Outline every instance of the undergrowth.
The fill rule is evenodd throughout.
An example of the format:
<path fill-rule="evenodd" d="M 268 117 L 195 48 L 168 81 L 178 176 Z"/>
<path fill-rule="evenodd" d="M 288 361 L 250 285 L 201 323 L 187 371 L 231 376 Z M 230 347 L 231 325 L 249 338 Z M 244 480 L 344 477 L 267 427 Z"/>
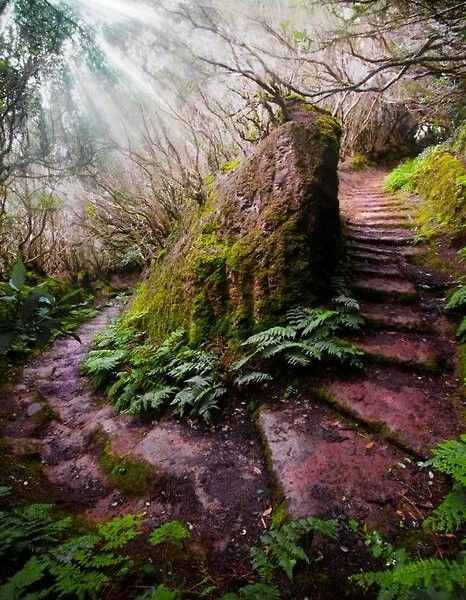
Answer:
<path fill-rule="evenodd" d="M 385 189 L 389 192 L 405 191 L 417 194 L 421 200 L 417 206 L 419 231 L 420 236 L 431 236 L 438 233 L 457 234 L 462 232 L 466 226 L 466 173 L 463 156 L 457 151 L 454 141 L 430 147 L 418 156 L 403 163 L 389 173 L 385 180 Z"/>
<path fill-rule="evenodd" d="M 145 341 L 143 335 L 132 328 L 116 320 L 101 334 L 97 337 L 92 349 L 82 364 L 82 371 L 89 375 L 95 386 L 105 390 L 115 407 L 119 410 L 135 415 L 149 411 L 159 412 L 170 407 L 177 416 L 198 416 L 209 422 L 218 408 L 218 401 L 227 393 L 219 374 L 219 362 L 215 355 L 202 349 L 193 349 L 188 345 L 186 333 L 182 330 L 175 331 L 158 347 Z"/>
<path fill-rule="evenodd" d="M 73 330 L 82 322 L 98 313 L 91 305 L 92 297 L 82 289 L 70 290 L 62 281 L 49 277 L 44 278 L 37 284 L 32 274 L 27 273 L 25 265 L 20 261 L 13 266 L 8 282 L 0 282 L 0 359 L 11 361 L 24 359 L 37 348 L 41 348 L 48 342 L 58 336 L 68 334 L 74 336 Z"/>
<path fill-rule="evenodd" d="M 227 392 L 232 373 L 236 387 L 242 387 L 249 384 L 260 384 L 272 379 L 271 375 L 263 371 L 245 369 L 251 364 L 263 364 L 272 360 L 294 368 L 322 364 L 339 364 L 360 368 L 362 353 L 340 336 L 344 333 L 357 330 L 363 323 L 356 300 L 342 293 L 334 299 L 331 308 L 297 308 L 288 312 L 285 323 L 252 336 L 243 343 L 243 347 L 253 349 L 234 364 L 231 373 L 222 369 L 218 356 L 202 347 L 192 347 L 184 330 L 176 330 L 160 345 L 150 344 L 142 333 L 120 320 L 113 321 L 106 330 L 96 337 L 92 347 L 81 366 L 83 372 L 89 375 L 95 387 L 104 390 L 117 410 L 136 415 L 150 411 L 156 414 L 168 409 L 180 417 L 200 417 L 209 423 Z"/>
<path fill-rule="evenodd" d="M 466 539 L 462 540 L 463 549 L 453 558 L 420 557 L 412 557 L 405 548 L 395 548 L 392 544 L 385 542 L 377 532 L 369 532 L 365 527 L 363 531 L 366 545 L 371 549 L 373 556 L 383 561 L 388 568 L 380 571 L 367 572 L 353 576 L 353 579 L 365 588 L 375 587 L 379 589 L 378 600 L 415 600 L 440 598 L 444 600 L 456 600 L 466 586 Z M 466 435 L 462 435 L 456 440 L 448 440 L 438 445 L 433 451 L 433 458 L 425 464 L 451 477 L 453 481 L 452 490 L 441 503 L 423 523 L 425 532 L 448 534 L 462 530 L 466 522 Z M 356 532 L 360 528 L 355 520 L 349 526 Z"/>
<path fill-rule="evenodd" d="M 99 600 L 107 596 L 111 590 L 114 598 L 117 590 L 123 594 L 143 566 L 137 564 L 128 552 L 129 545 L 140 536 L 143 519 L 140 515 L 127 514 L 115 517 L 90 529 L 77 531 L 76 525 L 70 517 L 58 517 L 51 504 L 32 504 L 0 512 L 0 559 L 2 563 L 0 578 L 0 598 L 15 600 L 38 600 L 44 598 L 68 598 L 72 600 Z M 190 534 L 187 528 L 176 520 L 152 531 L 148 541 L 149 545 L 158 547 L 161 543 L 172 544 L 179 549 Z M 144 597 L 161 600 L 179 597 L 163 585 L 159 585 Z M 8 488 L 0 488 L 0 501 L 9 494 Z"/>

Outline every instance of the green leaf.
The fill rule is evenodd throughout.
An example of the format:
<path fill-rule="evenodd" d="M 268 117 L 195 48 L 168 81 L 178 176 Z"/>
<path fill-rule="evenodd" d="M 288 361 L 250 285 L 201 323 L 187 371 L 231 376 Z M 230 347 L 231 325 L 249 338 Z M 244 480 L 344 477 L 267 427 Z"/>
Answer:
<path fill-rule="evenodd" d="M 9 284 L 13 289 L 17 290 L 25 284 L 26 278 L 26 267 L 22 261 L 17 261 L 14 265 L 11 271 L 10 276 Z"/>
<path fill-rule="evenodd" d="M 152 531 L 149 537 L 149 542 L 152 546 L 156 546 L 166 542 L 173 544 L 176 548 L 182 548 L 184 541 L 190 537 L 190 532 L 182 523 L 176 520 L 168 522 Z"/>

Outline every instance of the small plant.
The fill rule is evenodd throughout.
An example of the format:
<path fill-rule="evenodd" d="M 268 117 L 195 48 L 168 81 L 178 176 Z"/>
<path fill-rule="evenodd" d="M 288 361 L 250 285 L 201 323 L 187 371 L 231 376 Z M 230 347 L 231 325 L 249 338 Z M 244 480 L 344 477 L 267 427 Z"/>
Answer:
<path fill-rule="evenodd" d="M 289 580 L 293 580 L 293 571 L 299 561 L 309 563 L 310 559 L 304 548 L 303 543 L 306 537 L 315 532 L 319 532 L 328 537 L 336 539 L 338 535 L 338 522 L 334 520 L 327 520 L 314 517 L 308 517 L 274 527 L 260 537 L 260 546 L 254 546 L 251 550 L 252 567 L 259 577 L 259 582 L 246 585 L 239 589 L 237 593 L 227 593 L 219 600 L 280 600 L 280 592 L 274 581 L 275 572 L 280 569 L 285 572 Z"/>
<path fill-rule="evenodd" d="M 332 361 L 358 368 L 362 366 L 362 353 L 351 344 L 338 336 L 345 331 L 356 331 L 363 325 L 363 320 L 359 313 L 359 306 L 353 298 L 345 295 L 340 295 L 333 299 L 333 308 L 296 308 L 287 313 L 284 326 L 276 326 L 252 336 L 244 342 L 242 346 L 254 348 L 251 352 L 236 362 L 232 367 L 238 374 L 235 381 L 239 387 L 252 383 L 261 383 L 271 379 L 271 376 L 260 371 L 244 372 L 244 367 L 252 361 L 280 358 L 287 365 L 294 367 L 306 367 L 310 365 Z"/>
<path fill-rule="evenodd" d="M 465 284 L 453 293 L 448 302 L 446 306 L 446 310 L 451 311 L 459 311 L 462 315 L 462 319 L 458 327 L 457 334 L 458 339 L 462 342 L 466 342 L 466 286 Z"/>
<path fill-rule="evenodd" d="M 154 547 L 167 542 L 180 549 L 183 547 L 183 542 L 190 537 L 190 532 L 182 523 L 176 520 L 174 520 L 164 524 L 152 531 L 149 537 L 149 543 Z"/>
<path fill-rule="evenodd" d="M 462 434 L 457 440 L 450 440 L 440 443 L 433 451 L 433 457 L 427 464 L 444 473 L 450 476 L 453 481 L 453 485 L 452 489 L 442 502 L 424 522 L 424 526 L 427 530 L 445 532 L 459 530 L 466 522 L 466 434 Z"/>

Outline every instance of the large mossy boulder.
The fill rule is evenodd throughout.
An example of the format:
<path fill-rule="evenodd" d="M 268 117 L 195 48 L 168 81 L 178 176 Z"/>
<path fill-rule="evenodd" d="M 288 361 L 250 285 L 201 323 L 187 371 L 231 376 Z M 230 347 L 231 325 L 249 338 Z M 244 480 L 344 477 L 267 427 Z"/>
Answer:
<path fill-rule="evenodd" d="M 205 205 L 184 227 L 184 232 L 166 254 L 153 265 L 149 276 L 139 288 L 127 314 L 127 319 L 136 320 L 152 339 L 162 339 L 177 328 L 185 328 L 192 342 L 197 343 L 221 338 L 238 340 L 254 331 L 273 324 L 291 307 L 313 303 L 328 292 L 329 280 L 338 262 L 341 248 L 337 168 L 339 151 L 340 125 L 332 116 L 307 104 L 296 102 L 288 110 L 289 120 L 278 127 L 260 143 L 246 160 L 232 172 L 220 176 Z"/>

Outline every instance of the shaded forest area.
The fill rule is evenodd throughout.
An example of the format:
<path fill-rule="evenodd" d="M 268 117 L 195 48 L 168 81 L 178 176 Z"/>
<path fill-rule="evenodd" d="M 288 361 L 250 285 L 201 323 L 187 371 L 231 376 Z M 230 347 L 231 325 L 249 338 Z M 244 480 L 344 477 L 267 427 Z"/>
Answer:
<path fill-rule="evenodd" d="M 0 0 L 0 453 L 0 599 L 77 598 L 210 599 L 460 598 L 466 584 L 463 535 L 466 511 L 466 444 L 463 413 L 466 384 L 466 165 L 464 17 L 466 2 L 418 0 L 239 0 L 176 0 Z"/>

